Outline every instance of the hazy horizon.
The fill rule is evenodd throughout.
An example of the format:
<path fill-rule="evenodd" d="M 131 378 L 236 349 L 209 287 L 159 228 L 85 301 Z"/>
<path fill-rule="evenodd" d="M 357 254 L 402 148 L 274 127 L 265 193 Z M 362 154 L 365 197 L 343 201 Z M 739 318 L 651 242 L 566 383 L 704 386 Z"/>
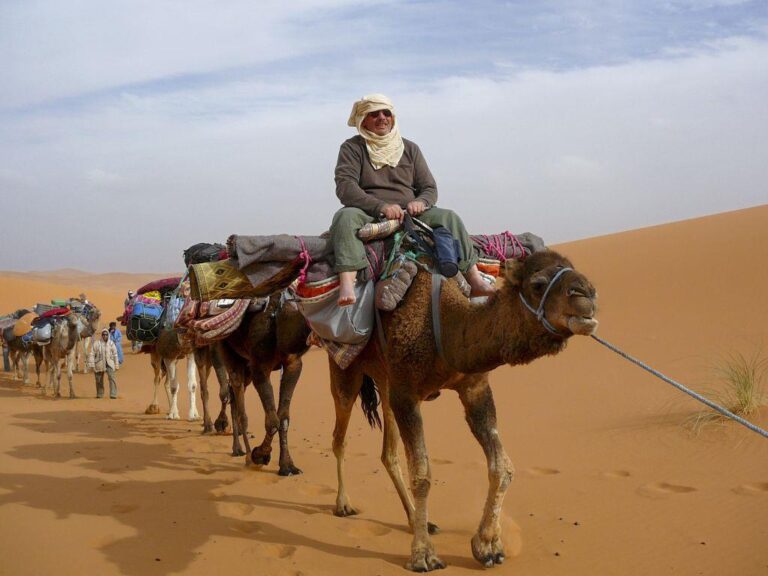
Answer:
<path fill-rule="evenodd" d="M 224 242 L 230 234 L 321 234 L 340 205 L 334 193 L 333 172 L 340 143 L 355 132 L 345 124 L 352 102 L 367 93 L 382 92 L 394 99 L 403 136 L 419 144 L 438 183 L 439 205 L 459 212 L 471 233 L 534 232 L 553 244 L 768 204 L 768 103 L 768 2 L 739 0 L 598 2 L 574 0 L 523 2 L 304 0 L 290 3 L 233 1 L 223 6 L 191 1 L 182 9 L 146 1 L 67 4 L 38 0 L 0 5 L 0 246 L 0 270 L 166 271 L 182 269 L 182 249 L 198 242 Z"/>

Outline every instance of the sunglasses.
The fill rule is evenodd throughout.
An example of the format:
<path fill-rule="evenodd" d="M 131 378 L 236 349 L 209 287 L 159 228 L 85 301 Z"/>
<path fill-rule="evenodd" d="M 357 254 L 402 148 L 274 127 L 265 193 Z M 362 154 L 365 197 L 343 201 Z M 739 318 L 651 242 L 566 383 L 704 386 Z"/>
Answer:
<path fill-rule="evenodd" d="M 372 118 L 376 118 L 380 115 L 378 114 L 383 114 L 386 118 L 390 118 L 392 116 L 392 112 L 391 111 L 387 109 L 382 109 L 384 110 L 373 111 L 375 112 L 368 112 L 367 117 Z"/>

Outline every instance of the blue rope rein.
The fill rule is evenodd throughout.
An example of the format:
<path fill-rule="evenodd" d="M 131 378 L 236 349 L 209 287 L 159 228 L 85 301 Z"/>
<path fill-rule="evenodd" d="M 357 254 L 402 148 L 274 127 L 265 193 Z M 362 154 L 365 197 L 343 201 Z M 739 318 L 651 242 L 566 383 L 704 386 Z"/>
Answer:
<path fill-rule="evenodd" d="M 720 406 L 681 384 L 669 378 L 637 359 L 622 351 L 618 348 L 593 334 L 591 337 L 598 342 L 619 355 L 668 383 L 724 416 L 733 420 L 739 423 L 764 437 L 768 438 L 768 431 L 761 428 L 739 416 Z"/>

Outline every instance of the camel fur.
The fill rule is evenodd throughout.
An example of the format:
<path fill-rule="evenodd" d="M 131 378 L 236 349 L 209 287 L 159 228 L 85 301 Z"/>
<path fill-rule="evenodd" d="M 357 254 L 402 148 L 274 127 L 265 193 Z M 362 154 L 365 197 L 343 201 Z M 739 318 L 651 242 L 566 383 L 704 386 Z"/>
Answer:
<path fill-rule="evenodd" d="M 288 439 L 291 400 L 302 370 L 302 356 L 308 349 L 307 339 L 310 331 L 302 315 L 293 303 L 284 301 L 280 292 L 272 294 L 265 309 L 260 312 L 247 312 L 240 327 L 224 340 L 215 343 L 215 347 L 229 374 L 233 404 L 232 426 L 233 430 L 233 456 L 246 454 L 246 462 L 261 465 L 269 464 L 271 458 L 272 442 L 275 434 L 279 434 L 280 457 L 278 474 L 282 476 L 302 473 L 295 465 L 289 452 Z M 260 445 L 251 450 L 248 435 L 248 420 L 245 408 L 244 395 L 245 389 L 251 380 L 254 384 L 265 412 L 265 437 Z M 271 371 L 281 370 L 279 401 L 277 408 L 270 380 Z M 242 435 L 246 451 L 242 450 L 239 439 Z"/>
<path fill-rule="evenodd" d="M 552 335 L 520 301 L 521 292 L 534 309 L 538 306 L 550 282 L 562 267 L 573 268 L 568 260 L 553 251 L 542 251 L 512 265 L 499 291 L 482 304 L 473 304 L 465 298 L 455 282 L 443 282 L 439 310 L 442 328 L 443 357 L 436 348 L 431 309 L 431 277 L 420 271 L 400 306 L 393 313 L 381 315 L 386 347 L 375 337 L 347 369 L 342 371 L 329 356 L 331 383 L 336 413 L 332 447 L 337 460 L 338 490 L 335 515 L 346 516 L 355 513 L 344 483 L 344 464 L 345 438 L 351 412 L 358 395 L 375 380 L 381 399 L 384 437 L 381 459 L 395 486 L 413 531 L 411 554 L 407 567 L 415 571 L 428 571 L 446 566 L 435 552 L 430 535 L 436 528 L 427 521 L 427 500 L 431 484 L 431 475 L 420 410 L 421 401 L 435 399 L 442 390 L 455 390 L 462 402 L 470 429 L 484 450 L 487 460 L 489 484 L 486 502 L 478 529 L 471 541 L 473 556 L 487 568 L 500 563 L 505 559 L 499 518 L 504 496 L 513 476 L 513 466 L 502 446 L 497 426 L 496 410 L 488 378 L 489 371 L 503 364 L 524 364 L 542 356 L 556 354 L 564 350 L 568 338 L 574 334 L 589 335 L 596 329 L 596 292 L 587 279 L 577 271 L 566 271 L 551 288 L 544 307 L 545 317 L 559 333 Z M 403 440 L 411 485 L 406 487 L 398 461 L 397 446 L 400 436 Z M 366 409 L 375 410 L 375 402 Z"/>

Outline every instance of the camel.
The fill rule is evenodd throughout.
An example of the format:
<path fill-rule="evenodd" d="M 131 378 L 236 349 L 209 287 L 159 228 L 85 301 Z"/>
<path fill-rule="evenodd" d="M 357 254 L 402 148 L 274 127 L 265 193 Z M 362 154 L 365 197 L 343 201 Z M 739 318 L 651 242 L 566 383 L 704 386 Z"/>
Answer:
<path fill-rule="evenodd" d="M 165 387 L 169 404 L 169 411 L 167 418 L 173 420 L 180 419 L 178 408 L 178 395 L 179 385 L 176 370 L 177 361 L 187 358 L 187 378 L 190 401 L 188 416 L 188 421 L 194 421 L 200 419 L 196 404 L 196 395 L 198 383 L 197 367 L 194 348 L 181 339 L 176 330 L 162 328 L 156 341 L 149 346 L 143 348 L 144 352 L 150 354 L 150 359 L 154 372 L 154 385 L 152 402 L 145 411 L 146 414 L 159 414 L 158 391 L 162 377 L 166 376 Z"/>
<path fill-rule="evenodd" d="M 189 421 L 199 420 L 199 415 L 196 404 L 196 391 L 199 380 L 203 412 L 203 433 L 220 432 L 226 431 L 228 424 L 226 413 L 226 407 L 229 402 L 229 391 L 228 376 L 223 365 L 213 353 L 209 346 L 195 347 L 186 339 L 180 337 L 180 333 L 175 329 L 162 328 L 157 339 L 154 343 L 142 347 L 142 351 L 149 354 L 154 373 L 154 390 L 152 402 L 145 411 L 146 414 L 159 414 L 158 389 L 164 375 L 169 405 L 168 419 L 179 419 L 178 404 L 178 379 L 176 375 L 176 365 L 179 359 L 187 358 L 187 378 L 190 397 Z M 207 385 L 211 368 L 215 370 L 220 386 L 221 409 L 216 421 L 212 423 L 208 406 L 209 394 Z"/>
<path fill-rule="evenodd" d="M 259 465 L 267 465 L 271 459 L 272 443 L 275 433 L 279 434 L 280 453 L 278 474 L 282 476 L 300 474 L 301 470 L 295 466 L 289 451 L 288 438 L 291 399 L 302 370 L 302 356 L 308 349 L 307 339 L 310 332 L 305 320 L 294 303 L 285 301 L 281 292 L 275 292 L 270 298 L 264 310 L 260 312 L 247 312 L 240 327 L 223 341 L 216 342 L 214 346 L 230 377 L 232 401 L 233 456 L 246 455 L 246 461 Z M 251 450 L 247 432 L 248 424 L 244 400 L 245 389 L 251 380 L 259 395 L 265 414 L 265 437 L 260 445 Z M 279 401 L 277 409 L 270 379 L 271 371 L 281 370 Z M 242 450 L 239 439 L 242 434 L 246 452 Z"/>
<path fill-rule="evenodd" d="M 60 388 L 61 373 L 62 367 L 60 362 L 64 361 L 69 385 L 69 398 L 76 398 L 72 381 L 72 376 L 75 365 L 75 349 L 81 338 L 81 334 L 93 334 L 98 328 L 101 313 L 93 304 L 88 304 L 81 312 L 72 312 L 54 322 L 51 342 L 43 346 L 33 346 L 33 352 L 38 372 L 40 364 L 44 361 L 47 365 L 49 374 L 49 384 L 53 389 L 55 398 L 61 397 Z M 42 391 L 45 393 L 45 386 Z"/>
<path fill-rule="evenodd" d="M 337 414 L 332 447 L 337 460 L 338 489 L 335 514 L 343 517 L 356 513 L 347 494 L 343 478 L 345 437 L 355 398 L 375 381 L 382 402 L 384 435 L 381 459 L 397 490 L 413 532 L 411 555 L 406 567 L 414 571 L 429 571 L 446 566 L 436 553 L 429 534 L 435 527 L 427 522 L 427 500 L 432 481 L 420 410 L 421 401 L 435 399 L 443 389 L 457 391 L 470 428 L 486 454 L 489 483 L 487 497 L 479 528 L 471 540 L 472 556 L 487 568 L 505 560 L 499 517 L 504 497 L 513 476 L 513 466 L 503 448 L 497 428 L 496 411 L 488 377 L 490 371 L 503 364 L 516 365 L 561 352 L 572 334 L 589 335 L 596 329 L 596 292 L 587 279 L 573 269 L 569 261 L 553 251 L 542 251 L 510 266 L 501 289 L 483 304 L 472 304 L 462 295 L 456 282 L 445 282 L 436 302 L 439 331 L 433 328 L 431 274 L 420 271 L 399 307 L 382 317 L 383 340 L 375 337 L 345 371 L 329 357 L 331 384 Z M 397 442 L 402 436 L 410 478 L 410 491 L 404 484 L 397 455 Z M 376 411 L 376 400 L 361 394 L 369 412 Z"/>
<path fill-rule="evenodd" d="M 74 362 L 74 370 L 84 373 L 88 373 L 87 357 L 92 345 L 92 339 L 99 326 L 99 321 L 101 313 L 96 306 L 90 303 L 86 303 L 83 307 L 81 311 L 74 312 L 86 320 L 79 325 L 78 340 L 75 347 Z M 82 370 L 79 369 L 82 361 Z"/>

